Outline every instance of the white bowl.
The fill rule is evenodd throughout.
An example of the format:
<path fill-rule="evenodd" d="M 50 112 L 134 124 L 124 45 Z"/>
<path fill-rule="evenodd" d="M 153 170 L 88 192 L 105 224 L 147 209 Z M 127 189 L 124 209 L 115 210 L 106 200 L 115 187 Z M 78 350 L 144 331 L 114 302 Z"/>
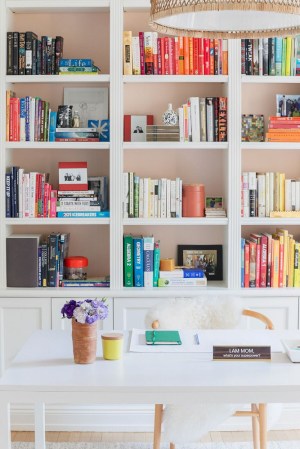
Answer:
<path fill-rule="evenodd" d="M 281 340 L 282 344 L 283 345 L 288 356 L 292 362 L 300 362 L 300 341 L 299 339 L 297 340 Z"/>

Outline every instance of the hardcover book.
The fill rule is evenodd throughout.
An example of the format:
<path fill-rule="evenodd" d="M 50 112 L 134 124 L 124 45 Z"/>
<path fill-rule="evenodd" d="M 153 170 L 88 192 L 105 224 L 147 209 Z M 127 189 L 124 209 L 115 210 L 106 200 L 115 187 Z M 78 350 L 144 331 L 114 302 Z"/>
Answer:
<path fill-rule="evenodd" d="M 87 169 L 87 162 L 59 162 L 58 166 L 59 170 L 59 190 L 88 190 Z"/>

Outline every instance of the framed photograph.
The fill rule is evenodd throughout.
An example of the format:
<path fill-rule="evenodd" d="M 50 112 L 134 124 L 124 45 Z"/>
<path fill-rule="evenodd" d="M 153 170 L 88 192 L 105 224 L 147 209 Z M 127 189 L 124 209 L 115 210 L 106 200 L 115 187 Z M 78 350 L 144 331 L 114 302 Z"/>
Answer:
<path fill-rule="evenodd" d="M 206 197 L 206 208 L 223 208 L 223 197 Z"/>
<path fill-rule="evenodd" d="M 80 127 L 88 127 L 88 120 L 99 120 L 99 121 L 108 119 L 108 87 L 98 87 L 86 88 L 80 87 L 72 88 L 66 87 L 68 88 L 64 88 L 64 105 L 73 105 L 73 115 L 76 110 L 78 112 L 80 120 Z"/>
<path fill-rule="evenodd" d="M 222 261 L 223 254 L 222 249 L 222 245 L 178 245 L 178 266 L 184 266 L 190 268 L 201 268 L 205 273 L 208 281 L 213 280 L 223 280 L 223 259 Z"/>

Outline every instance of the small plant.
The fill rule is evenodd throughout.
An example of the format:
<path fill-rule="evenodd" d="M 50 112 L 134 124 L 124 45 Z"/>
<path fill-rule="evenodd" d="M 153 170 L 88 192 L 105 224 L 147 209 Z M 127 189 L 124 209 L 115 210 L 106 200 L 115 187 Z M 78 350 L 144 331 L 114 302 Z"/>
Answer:
<path fill-rule="evenodd" d="M 105 303 L 108 298 L 104 298 L 100 299 L 86 299 L 82 301 L 71 300 L 66 302 L 66 303 L 61 310 L 62 318 L 74 319 L 78 322 L 84 324 L 92 324 L 99 320 L 104 320 L 108 315 L 108 307 Z"/>

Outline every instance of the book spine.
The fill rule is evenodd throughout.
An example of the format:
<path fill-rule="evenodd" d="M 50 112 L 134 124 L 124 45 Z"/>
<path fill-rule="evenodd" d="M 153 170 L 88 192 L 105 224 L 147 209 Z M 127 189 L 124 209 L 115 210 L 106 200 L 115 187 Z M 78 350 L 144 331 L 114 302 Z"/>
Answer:
<path fill-rule="evenodd" d="M 145 63 L 145 74 L 148 75 L 153 75 L 154 73 L 153 51 L 153 39 L 152 32 L 144 32 L 144 43 Z"/>
<path fill-rule="evenodd" d="M 183 58 L 184 64 L 184 75 L 189 75 L 190 66 L 189 59 L 189 38 L 185 36 L 183 38 L 183 42 L 184 60 Z"/>
<path fill-rule="evenodd" d="M 153 287 L 153 273 L 154 251 L 154 237 L 144 237 L 144 286 L 147 287 Z"/>
<path fill-rule="evenodd" d="M 132 47 L 132 31 L 124 31 L 123 34 L 123 71 L 124 75 L 132 75 L 133 73 L 133 68 Z"/>
<path fill-rule="evenodd" d="M 48 280 L 48 284 L 47 282 L 48 287 L 56 287 L 57 285 L 57 278 L 58 274 L 57 270 L 58 248 L 58 234 L 54 233 L 53 233 L 48 236 L 48 274 L 47 278 Z"/>
<path fill-rule="evenodd" d="M 10 173 L 6 173 L 5 176 L 5 188 L 6 214 L 6 218 L 11 218 L 12 216 L 12 174 Z"/>
<path fill-rule="evenodd" d="M 132 37 L 132 74 L 135 75 L 140 75 L 141 73 L 140 53 L 139 38 L 140 37 Z"/>
<path fill-rule="evenodd" d="M 243 238 L 241 238 L 241 288 L 244 288 L 245 286 L 245 239 Z"/>
<path fill-rule="evenodd" d="M 143 287 L 144 285 L 144 277 L 143 250 L 144 252 L 143 245 L 143 238 L 141 237 L 133 237 L 133 256 L 134 270 L 133 268 L 134 276 L 134 286 L 137 287 Z"/>
<path fill-rule="evenodd" d="M 80 67 L 92 67 L 93 65 L 93 60 L 88 58 L 84 59 L 72 58 L 62 58 L 60 61 L 60 66 L 63 67 L 73 67 L 71 66 Z"/>
<path fill-rule="evenodd" d="M 25 75 L 26 56 L 25 43 L 25 33 L 21 32 L 19 34 L 19 61 L 18 74 L 21 75 Z"/>
<path fill-rule="evenodd" d="M 249 242 L 246 241 L 245 243 L 244 254 L 244 268 L 245 272 L 244 279 L 244 286 L 245 288 L 249 288 L 250 272 L 250 255 Z"/>
<path fill-rule="evenodd" d="M 7 66 L 6 73 L 7 75 L 11 75 L 15 74 L 13 72 L 13 32 L 7 32 Z"/>
<path fill-rule="evenodd" d="M 19 73 L 19 33 L 17 32 L 13 32 L 13 75 L 18 75 Z"/>
<path fill-rule="evenodd" d="M 160 242 L 158 241 L 157 240 L 154 244 L 154 250 L 153 259 L 154 257 L 153 264 L 153 287 L 158 287 L 159 270 L 160 262 Z"/>
<path fill-rule="evenodd" d="M 249 258 L 250 264 L 249 283 L 249 287 L 251 288 L 255 288 L 256 284 L 256 243 L 252 241 L 249 241 Z"/>
<path fill-rule="evenodd" d="M 124 235 L 123 240 L 123 256 L 124 278 L 124 286 L 127 287 L 133 287 L 133 239 L 131 235 Z"/>

